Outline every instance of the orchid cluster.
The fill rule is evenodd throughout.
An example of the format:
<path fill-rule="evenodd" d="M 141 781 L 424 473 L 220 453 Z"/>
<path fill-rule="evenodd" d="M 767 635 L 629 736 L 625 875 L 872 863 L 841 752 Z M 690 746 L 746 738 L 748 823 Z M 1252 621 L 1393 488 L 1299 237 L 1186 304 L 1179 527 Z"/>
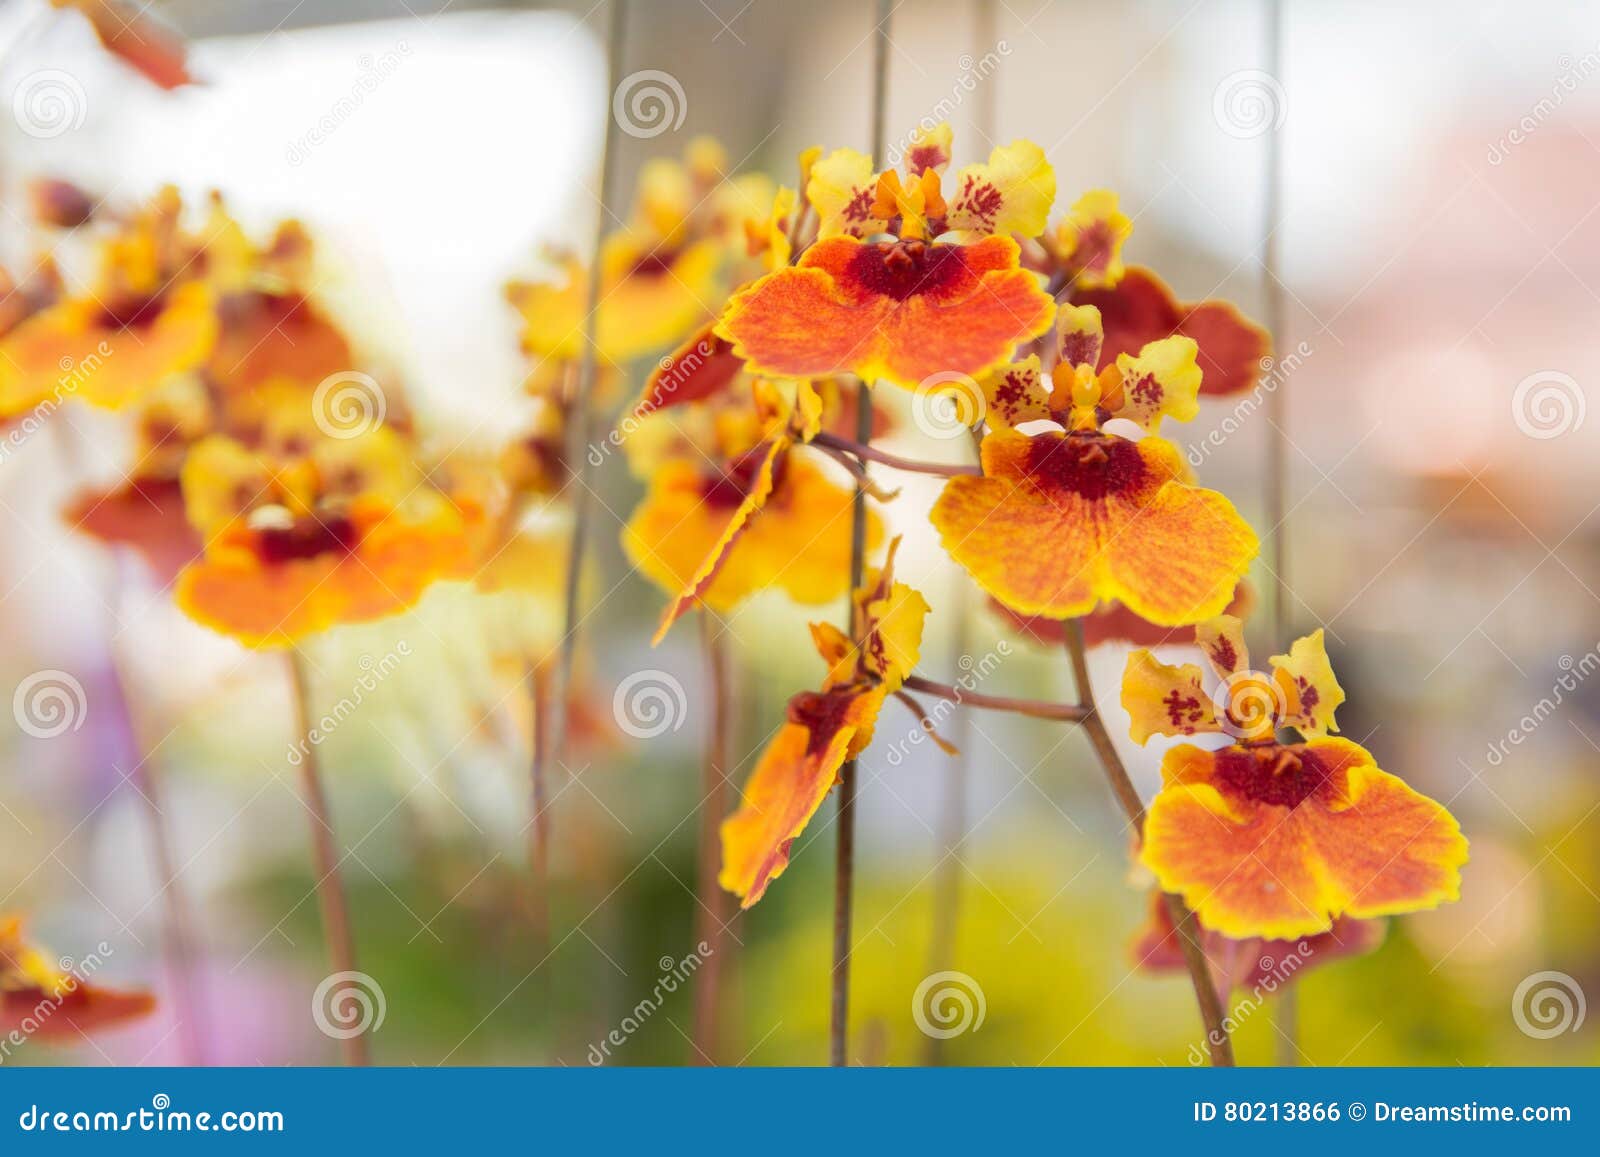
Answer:
<path fill-rule="evenodd" d="M 694 606 L 725 614 L 757 590 L 778 587 L 802 605 L 822 605 L 845 593 L 849 493 L 824 470 L 830 460 L 881 507 L 895 497 L 867 478 L 869 464 L 948 476 L 928 516 L 944 548 L 1009 624 L 1040 644 L 1076 647 L 1080 680 L 1084 641 L 1198 646 L 1216 679 L 1209 688 L 1196 665 L 1166 666 L 1145 649 L 1129 657 L 1122 695 L 1136 740 L 1222 733 L 1230 747 L 1170 746 L 1162 761 L 1163 786 L 1148 807 L 1123 793 L 1138 836 L 1137 856 L 1164 896 L 1136 948 L 1144 968 L 1180 967 L 1179 925 L 1198 920 L 1197 944 L 1221 993 L 1252 978 L 1241 962 L 1259 941 L 1304 941 L 1322 959 L 1375 946 L 1383 917 L 1455 900 L 1467 845 L 1450 813 L 1380 768 L 1367 750 L 1330 734 L 1342 695 L 1318 632 L 1299 640 L 1264 673 L 1249 670 L 1242 619 L 1256 603 L 1246 579 L 1259 539 L 1225 495 L 1202 487 L 1161 426 L 1196 418 L 1202 399 L 1250 390 L 1271 351 L 1269 335 L 1222 301 L 1181 302 L 1155 274 L 1122 261 L 1132 224 L 1107 190 L 1085 193 L 1050 227 L 1057 178 L 1038 146 L 1021 140 L 951 174 L 952 130 L 943 125 L 914 135 L 900 170 L 877 171 L 869 157 L 849 149 L 801 156 L 798 187 L 773 191 L 770 211 L 747 218 L 744 231 L 762 272 L 732 289 L 715 317 L 682 326 L 686 340 L 659 364 L 629 416 L 649 489 L 622 536 L 629 557 L 670 596 L 656 640 Z M 814 622 L 811 635 L 827 672 L 819 689 L 797 692 L 721 830 L 721 883 L 748 908 L 785 872 L 794 846 L 850 761 L 868 749 L 882 706 L 908 690 L 943 686 L 914 676 L 928 603 L 894 568 L 896 539 L 851 595 L 849 630 Z M 849 437 L 863 389 L 956 393 L 980 451 L 974 468 L 904 459 Z M 1087 685 L 1080 685 L 1079 719 L 1104 731 Z M 866 550 L 881 548 L 884 514 L 868 516 Z M 640 418 L 678 413 L 667 435 Z M 662 277 L 658 263 L 633 268 L 639 282 Z M 1104 762 L 1117 760 L 1109 741 L 1096 745 Z"/>

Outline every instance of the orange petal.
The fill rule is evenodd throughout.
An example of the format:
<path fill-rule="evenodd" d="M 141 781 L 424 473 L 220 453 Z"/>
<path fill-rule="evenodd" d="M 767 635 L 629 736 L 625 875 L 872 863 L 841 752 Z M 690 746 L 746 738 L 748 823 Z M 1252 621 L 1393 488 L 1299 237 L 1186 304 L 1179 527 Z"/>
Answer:
<path fill-rule="evenodd" d="M 201 554 L 203 544 L 186 517 L 181 485 L 176 479 L 134 478 L 112 489 L 87 491 L 74 499 L 63 514 L 71 528 L 107 544 L 131 546 L 144 557 L 163 586 Z"/>
<path fill-rule="evenodd" d="M 207 366 L 212 377 L 227 388 L 244 392 L 274 379 L 285 379 L 312 387 L 331 375 L 350 370 L 354 364 L 352 351 L 342 332 L 302 295 L 251 292 L 224 297 L 220 307 L 220 332 Z"/>
<path fill-rule="evenodd" d="M 1295 747 L 1228 748 L 1212 754 L 1186 745 L 1170 750 L 1163 763 L 1164 786 L 1150 806 L 1141 857 L 1165 890 L 1181 893 L 1205 927 L 1231 937 L 1295 938 L 1327 931 L 1336 916 L 1374 917 L 1431 908 L 1459 896 L 1459 868 L 1467 860 L 1467 844 L 1455 819 L 1441 806 L 1376 767 L 1367 751 L 1340 739 L 1323 739 Z"/>
<path fill-rule="evenodd" d="M 186 66 L 186 44 L 177 35 L 146 15 L 144 6 L 108 0 L 50 0 L 55 7 L 76 9 L 85 16 L 104 47 L 139 72 L 152 83 L 166 91 L 192 83 L 193 79 Z"/>
<path fill-rule="evenodd" d="M 1148 269 L 1132 267 L 1115 288 L 1082 289 L 1072 295 L 1073 304 L 1092 304 L 1100 309 L 1106 333 L 1101 365 L 1113 362 L 1121 354 L 1136 354 L 1149 342 L 1175 335 L 1191 337 L 1199 346 L 1198 362 L 1204 377 L 1199 393 L 1209 396 L 1235 395 L 1253 387 L 1263 372 L 1263 361 L 1273 353 L 1270 334 L 1242 316 L 1233 305 L 1219 300 L 1180 304 L 1165 283 Z"/>
<path fill-rule="evenodd" d="M 778 461 L 791 447 L 786 438 L 773 439 L 761 460 L 738 505 L 724 526 L 716 542 L 664 612 L 652 641 L 652 645 L 658 644 L 676 620 L 704 598 L 750 522 L 764 507 L 773 489 L 775 472 Z"/>
<path fill-rule="evenodd" d="M 71 299 L 37 313 L 14 328 L 0 344 L 0 413 L 15 413 L 50 397 L 60 401 L 75 398 L 103 408 L 118 409 L 161 384 L 167 378 L 199 367 L 210 354 L 218 334 L 214 300 L 207 286 L 188 282 L 160 299 L 151 299 L 130 316 L 112 313 L 91 299 Z"/>
<path fill-rule="evenodd" d="M 415 605 L 430 584 L 448 575 L 462 573 L 470 557 L 470 537 L 456 508 L 441 500 L 424 520 L 370 509 L 358 503 L 351 513 L 358 535 L 354 551 L 328 550 L 308 558 L 264 562 L 253 547 L 254 532 L 242 524 L 228 528 L 209 546 L 205 557 L 179 574 L 174 595 L 180 607 L 193 619 L 250 647 L 279 648 L 338 624 L 368 621 L 399 613 Z"/>
<path fill-rule="evenodd" d="M 1034 275 L 1019 268 L 1017 244 L 1008 237 L 991 237 L 970 245 L 868 245 L 847 237 L 834 237 L 811 246 L 797 265 L 768 275 L 732 298 L 716 330 L 730 340 L 753 372 L 806 377 L 850 372 L 870 383 L 883 379 L 910 389 L 937 372 L 977 376 L 1009 359 L 1017 346 L 1047 331 L 1055 309 Z"/>
<path fill-rule="evenodd" d="M 999 430 L 985 439 L 982 452 L 984 476 L 953 478 L 930 513 L 947 551 L 990 593 L 1021 614 L 1065 618 L 1085 614 L 1100 600 L 1119 599 L 1140 616 L 1160 625 L 1190 624 L 1221 612 L 1258 549 L 1257 538 L 1222 495 L 1182 483 L 1183 466 L 1176 450 L 1156 437 L 1134 442 L 1108 435 L 1065 435 L 1055 431 L 1030 436 Z"/>
<path fill-rule="evenodd" d="M 670 354 L 662 358 L 650 375 L 641 394 L 632 411 L 635 418 L 642 418 L 655 411 L 686 403 L 702 401 L 722 393 L 743 368 L 743 363 L 734 355 L 732 344 L 714 334 L 712 324 L 708 323 Z"/>
<path fill-rule="evenodd" d="M 1141 648 L 1190 643 L 1193 634 L 1188 626 L 1168 627 L 1156 625 L 1137 615 L 1120 603 L 1103 603 L 1082 619 L 1085 642 L 1090 646 L 1114 642 L 1127 643 Z M 1063 647 L 1066 642 L 1066 634 L 1062 620 L 1019 614 L 992 597 L 988 600 L 990 609 L 1028 641 L 1043 647 Z M 1254 590 L 1247 580 L 1237 586 L 1226 613 L 1245 618 L 1254 607 Z"/>
<path fill-rule="evenodd" d="M 770 883 L 787 869 L 791 847 L 831 789 L 844 762 L 865 747 L 886 694 L 881 687 L 864 691 L 857 687 L 821 693 L 805 692 L 789 701 L 788 720 L 768 746 L 744 790 L 741 806 L 721 827 L 723 862 L 718 883 L 741 898 L 741 908 L 749 908 L 761 898 Z"/>

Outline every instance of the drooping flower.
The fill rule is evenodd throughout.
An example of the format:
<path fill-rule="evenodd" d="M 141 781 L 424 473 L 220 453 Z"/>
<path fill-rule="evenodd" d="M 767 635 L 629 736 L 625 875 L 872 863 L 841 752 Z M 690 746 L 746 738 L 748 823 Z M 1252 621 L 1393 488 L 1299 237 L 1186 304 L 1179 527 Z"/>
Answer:
<path fill-rule="evenodd" d="M 123 990 L 97 984 L 61 968 L 46 952 L 24 940 L 22 919 L 14 915 L 0 915 L 0 1037 L 14 1033 L 49 1040 L 76 1041 L 81 1035 L 141 1018 L 153 1011 L 157 1003 L 149 992 Z"/>
<path fill-rule="evenodd" d="M 757 591 L 776 585 L 802 605 L 818 605 L 840 596 L 847 584 L 853 494 L 797 449 L 815 435 L 823 421 L 822 399 L 808 383 L 799 383 L 791 404 L 772 383 L 757 383 L 757 407 L 734 416 L 745 420 L 720 423 L 721 453 L 716 456 L 671 456 L 651 470 L 648 493 L 623 531 L 623 548 L 636 568 L 674 595 L 655 634 L 658 642 L 677 619 L 700 602 L 724 612 Z M 868 547 L 873 550 L 882 536 L 879 520 L 869 512 Z"/>
<path fill-rule="evenodd" d="M 1188 625 L 1177 627 L 1160 626 L 1138 616 L 1121 603 L 1112 602 L 1101 604 L 1081 619 L 1085 645 L 1092 646 L 1107 643 L 1124 643 L 1146 648 L 1192 642 L 1192 628 Z M 999 619 L 1029 642 L 1045 648 L 1061 648 L 1067 644 L 1069 634 L 1063 620 L 1042 616 L 1020 615 L 991 595 L 988 606 Z M 1249 580 L 1240 582 L 1224 613 L 1247 620 L 1257 603 L 1255 591 Z"/>
<path fill-rule="evenodd" d="M 456 503 L 423 482 L 399 434 L 381 426 L 353 439 L 319 441 L 295 457 L 260 454 L 220 435 L 205 439 L 190 452 L 181 481 L 189 517 L 207 541 L 204 556 L 178 575 L 176 602 L 190 617 L 252 647 L 281 647 L 337 624 L 383 618 L 411 607 L 434 581 L 466 573 L 472 556 L 473 529 Z"/>
<path fill-rule="evenodd" d="M 1202 927 L 1200 937 L 1217 988 L 1225 1003 L 1233 990 L 1274 991 L 1297 980 L 1305 971 L 1346 957 L 1364 955 L 1381 947 L 1387 930 L 1385 921 L 1336 917 L 1327 931 L 1291 940 L 1278 940 L 1255 937 L 1235 940 Z M 1169 908 L 1159 891 L 1154 891 L 1148 920 L 1133 940 L 1132 953 L 1136 968 L 1152 972 L 1180 972 L 1187 967 L 1178 933 L 1173 926 Z"/>
<path fill-rule="evenodd" d="M 1231 938 L 1293 939 L 1327 932 L 1337 917 L 1371 918 L 1431 908 L 1459 897 L 1459 869 L 1467 858 L 1467 843 L 1450 812 L 1385 771 L 1358 744 L 1327 736 L 1344 695 L 1328 663 L 1321 630 L 1296 641 L 1288 654 L 1272 657 L 1270 673 L 1250 670 L 1240 620 L 1224 615 L 1198 626 L 1195 638 L 1222 687 L 1208 695 L 1197 665 L 1163 665 L 1146 650 L 1129 656 L 1121 699 L 1131 718 L 1133 739 L 1221 732 L 1235 737 L 1235 744 L 1214 751 L 1183 744 L 1170 748 L 1162 762 L 1163 785 L 1148 809 L 1141 858 L 1164 890 L 1182 895 L 1203 926 Z M 1285 727 L 1310 738 L 1286 745 L 1276 738 Z"/>
<path fill-rule="evenodd" d="M 955 190 L 946 200 L 940 177 L 949 160 L 949 128 L 943 126 L 915 137 L 905 156 L 905 180 L 894 169 L 875 174 L 869 157 L 842 149 L 814 163 L 805 191 L 820 221 L 819 239 L 791 266 L 779 269 L 734 295 L 715 329 L 756 372 L 801 378 L 851 373 L 870 383 L 883 379 L 910 389 L 936 373 L 976 375 L 1010 358 L 1017 346 L 1047 331 L 1055 307 L 1035 276 L 1019 266 L 1019 247 L 1010 235 L 1033 236 L 1042 231 L 1055 188 L 1054 174 L 1039 147 L 1025 141 L 994 150 L 987 164 L 971 165 L 956 173 Z"/>
<path fill-rule="evenodd" d="M 991 432 L 981 445 L 982 475 L 952 478 L 930 513 L 946 549 L 988 593 L 1019 614 L 1065 618 L 1086 614 L 1102 601 L 1117 600 L 1143 619 L 1164 626 L 1192 623 L 1217 614 L 1227 605 L 1259 546 L 1256 536 L 1223 495 L 1193 486 L 1178 450 L 1154 434 L 1165 416 L 1185 420 L 1195 415 L 1201 377 L 1193 341 L 1178 336 L 1149 344 L 1136 357 L 1125 354 L 1096 375 L 1101 337 L 1099 314 L 1093 308 L 1062 308 L 1057 331 L 1059 362 L 1047 382 L 1036 356 L 1008 365 L 984 379 Z M 1100 428 L 1112 418 L 1126 420 L 1150 433 L 1137 442 Z M 1040 420 L 1062 428 L 1024 435 L 1013 427 Z"/>
<path fill-rule="evenodd" d="M 837 781 L 840 769 L 869 745 L 884 699 L 898 692 L 917 661 L 928 604 L 918 592 L 892 578 L 896 539 L 882 569 L 871 572 L 852 600 L 861 640 L 859 646 L 831 624 L 812 624 L 813 641 L 829 669 L 820 691 L 795 694 L 786 707 L 786 721 L 765 749 L 743 792 L 740 808 L 722 824 L 722 887 L 741 897 L 741 907 L 748 908 L 760 900 L 771 882 L 787 870 L 791 847 Z"/>

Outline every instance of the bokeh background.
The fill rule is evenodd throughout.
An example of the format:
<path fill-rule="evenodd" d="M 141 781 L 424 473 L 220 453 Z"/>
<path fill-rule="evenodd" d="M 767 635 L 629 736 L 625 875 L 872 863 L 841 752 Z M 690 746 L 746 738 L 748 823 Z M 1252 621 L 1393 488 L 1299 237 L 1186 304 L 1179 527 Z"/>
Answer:
<path fill-rule="evenodd" d="M 1458 905 L 1394 921 L 1380 951 L 1312 973 L 1301 986 L 1303 1064 L 1576 1064 L 1600 1059 L 1594 1020 L 1548 1038 L 1519 1028 L 1513 993 L 1531 973 L 1558 970 L 1581 992 L 1600 993 L 1600 586 L 1600 414 L 1585 414 L 1600 375 L 1600 11 L 1585 3 L 1285 3 L 1276 47 L 1263 1 L 903 0 L 892 13 L 890 137 L 943 106 L 956 124 L 958 165 L 1020 135 L 1046 146 L 1065 204 L 1089 187 L 1113 187 L 1136 224 L 1128 258 L 1159 269 L 1184 299 L 1225 296 L 1259 319 L 1279 309 L 1288 453 L 1286 571 L 1295 634 L 1321 625 L 1348 697 L 1342 731 L 1459 817 L 1473 845 Z M 2 106 L 39 69 L 68 72 L 85 94 L 81 125 L 43 140 L 0 115 L 0 197 L 45 173 L 128 203 L 171 181 L 192 198 L 216 186 L 249 226 L 300 216 L 321 246 L 324 295 L 369 361 L 404 380 L 422 421 L 443 440 L 493 448 L 524 411 L 516 322 L 500 286 L 540 269 L 540 247 L 589 237 L 608 104 L 599 8 L 406 0 L 167 2 L 155 11 L 191 38 L 199 88 L 154 92 L 38 0 L 11 0 L 0 12 Z M 381 986 L 387 1015 L 371 1042 L 382 1064 L 584 1064 L 699 939 L 693 881 L 709 686 L 694 626 L 648 649 L 661 595 L 627 570 L 615 536 L 640 490 L 616 458 L 596 472 L 598 576 L 584 636 L 597 716 L 610 721 L 613 689 L 642 670 L 668 671 L 685 691 L 674 726 L 644 742 L 617 731 L 555 779 L 550 943 L 526 930 L 526 702 L 499 651 L 515 609 L 440 588 L 413 614 L 314 641 L 315 692 L 333 702 L 402 641 L 410 654 L 323 747 L 363 968 Z M 187 622 L 135 562 L 67 534 L 56 512 L 84 478 L 115 479 L 128 451 L 116 419 L 68 407 L 0 466 L 0 691 L 44 669 L 70 672 L 87 692 L 80 728 L 37 739 L 0 712 L 0 910 L 27 910 L 40 939 L 66 955 L 103 941 L 115 950 L 102 976 L 171 993 L 151 817 L 171 836 L 200 946 L 198 1023 L 179 1024 L 172 999 L 149 1022 L 63 1050 L 33 1041 L 6 1063 L 322 1063 L 338 1055 L 311 1015 L 310 994 L 326 973 L 301 806 L 285 752 L 294 735 L 282 657 L 248 652 Z M 912 720 L 888 714 L 862 767 L 853 1057 L 866 1063 L 1191 1064 L 1199 1036 L 1186 980 L 1135 972 L 1128 942 L 1146 912 L 1122 823 L 1081 738 L 1071 728 L 986 714 L 959 723 L 960 762 L 923 745 L 888 759 Z M 711 133 L 739 164 L 787 179 L 805 145 L 867 147 L 870 7 L 847 0 L 665 0 L 631 5 L 624 65 L 669 73 L 683 90 L 680 127 L 619 140 L 623 189 L 643 162 Z M 722 939 L 729 999 L 716 1061 L 815 1064 L 825 1059 L 833 830 L 828 805 L 798 845 L 790 874 Z M 990 690 L 1046 698 L 1069 693 L 1066 659 L 1007 634 L 941 553 L 924 517 L 935 487 L 912 477 L 885 516 L 908 537 L 900 566 L 935 607 L 921 669 L 939 679 L 1008 642 Z M 763 596 L 732 615 L 740 783 L 791 692 L 816 680 L 800 612 Z M 1268 416 L 1228 401 L 1171 435 L 1203 456 L 1201 475 L 1265 532 Z M 982 1027 L 935 1043 L 911 1015 L 917 985 L 944 968 L 965 972 L 984 993 Z M 693 1063 L 690 999 L 683 988 L 604 1054 L 621 1065 Z M 1268 1063 L 1281 1046 L 1266 1009 L 1239 1012 L 1240 1060 Z M 1125 649 L 1094 653 L 1095 683 L 1121 736 L 1115 691 Z M 956 456 L 903 420 L 891 449 Z M 38 240 L 7 210 L 4 254 L 25 255 Z M 1124 746 L 1142 788 L 1153 790 L 1158 753 Z M 936 897 L 957 895 L 960 920 L 949 939 L 936 932 Z M 307 135 L 359 85 L 360 105 L 314 140 Z M 159 813 L 137 788 L 144 763 L 160 778 Z M 1281 204 L 1269 212 L 1269 155 L 1280 149 Z M 1261 655 L 1288 644 L 1253 631 Z"/>

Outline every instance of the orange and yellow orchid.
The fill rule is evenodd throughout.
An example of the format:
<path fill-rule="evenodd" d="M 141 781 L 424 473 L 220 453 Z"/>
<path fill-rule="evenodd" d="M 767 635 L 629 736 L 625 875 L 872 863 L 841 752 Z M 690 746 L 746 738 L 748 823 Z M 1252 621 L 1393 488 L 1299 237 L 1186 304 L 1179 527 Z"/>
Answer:
<path fill-rule="evenodd" d="M 788 866 L 792 846 L 837 781 L 840 769 L 870 744 L 878 715 L 887 696 L 897 693 L 917 662 L 928 604 L 916 590 L 893 579 L 895 539 L 883 568 L 870 572 L 852 600 L 861 641 L 858 645 L 831 624 L 812 623 L 813 641 L 829 669 L 819 692 L 801 692 L 789 700 L 785 722 L 767 747 L 745 787 L 740 808 L 722 824 L 722 887 L 739 896 L 743 909 L 753 906 Z"/>
<path fill-rule="evenodd" d="M 724 612 L 758 590 L 776 585 L 802 605 L 819 605 L 839 596 L 847 585 L 853 492 L 795 449 L 813 438 L 823 423 L 823 400 L 809 383 L 799 382 L 792 404 L 773 383 L 757 382 L 755 410 L 725 411 L 718 422 L 719 458 L 673 456 L 651 469 L 648 493 L 623 531 L 623 547 L 634 566 L 675 596 L 663 615 L 654 641 L 659 642 L 677 619 L 700 602 Z M 868 547 L 874 550 L 882 535 L 880 520 L 869 512 Z"/>
<path fill-rule="evenodd" d="M 1152 735 L 1182 736 L 1220 732 L 1235 737 L 1234 745 L 1211 751 L 1183 743 L 1168 750 L 1162 762 L 1163 785 L 1148 809 L 1141 858 L 1165 891 L 1180 894 L 1204 927 L 1232 938 L 1293 939 L 1328 932 L 1337 917 L 1371 918 L 1431 908 L 1459 897 L 1460 870 L 1469 852 L 1458 824 L 1445 808 L 1378 767 L 1369 752 L 1349 741 L 1328 736 L 1343 694 L 1329 663 L 1321 630 L 1296 641 L 1287 655 L 1273 656 L 1269 672 L 1251 671 L 1239 619 L 1223 615 L 1196 627 L 1196 641 L 1222 686 L 1208 695 L 1197 665 L 1168 666 L 1144 650 L 1129 656 L 1121 698 L 1132 720 L 1131 735 L 1142 744 Z M 1303 742 L 1280 744 L 1277 733 L 1287 727 L 1302 732 Z"/>
<path fill-rule="evenodd" d="M 1057 329 L 1058 364 L 1047 381 L 1036 355 L 1004 367 L 983 380 L 992 430 L 981 445 L 982 475 L 952 478 L 930 513 L 946 549 L 988 593 L 1019 614 L 1067 618 L 1088 613 L 1102 600 L 1116 600 L 1150 623 L 1168 627 L 1198 621 L 1223 611 L 1258 548 L 1258 538 L 1223 495 L 1193 486 L 1178 450 L 1155 434 L 1165 416 L 1185 421 L 1196 413 L 1201 374 L 1193 341 L 1178 336 L 1149 344 L 1136 357 L 1124 354 L 1096 375 L 1102 334 L 1095 308 L 1062 308 Z M 1104 430 L 1101 425 L 1112 418 L 1128 421 L 1149 433 L 1138 442 Z M 1016 425 L 1050 421 L 1063 428 L 1023 435 Z"/>
<path fill-rule="evenodd" d="M 194 447 L 183 467 L 182 486 L 189 518 L 206 539 L 205 555 L 178 576 L 176 596 L 180 608 L 197 621 L 253 647 L 281 647 L 337 624 L 383 618 L 411 607 L 434 581 L 468 571 L 475 529 L 458 504 L 422 482 L 399 434 L 382 426 L 350 440 L 322 439 L 297 458 L 258 453 L 224 436 L 213 435 Z"/>
<path fill-rule="evenodd" d="M 792 266 L 776 270 L 733 296 L 715 330 L 755 372 L 800 378 L 852 373 L 869 383 L 885 380 L 910 389 L 939 373 L 976 375 L 1010 358 L 1018 345 L 1046 332 L 1055 308 L 1034 274 L 1021 267 L 1015 234 L 1028 238 L 1042 232 L 1055 190 L 1054 174 L 1037 145 L 1021 141 L 995 150 L 986 164 L 971 165 L 956 173 L 955 192 L 946 200 L 940 177 L 949 160 L 950 129 L 943 125 L 915 138 L 905 157 L 906 179 L 893 169 L 874 174 L 871 159 L 852 150 L 839 150 L 812 165 L 805 193 L 819 220 L 819 237 Z"/>

